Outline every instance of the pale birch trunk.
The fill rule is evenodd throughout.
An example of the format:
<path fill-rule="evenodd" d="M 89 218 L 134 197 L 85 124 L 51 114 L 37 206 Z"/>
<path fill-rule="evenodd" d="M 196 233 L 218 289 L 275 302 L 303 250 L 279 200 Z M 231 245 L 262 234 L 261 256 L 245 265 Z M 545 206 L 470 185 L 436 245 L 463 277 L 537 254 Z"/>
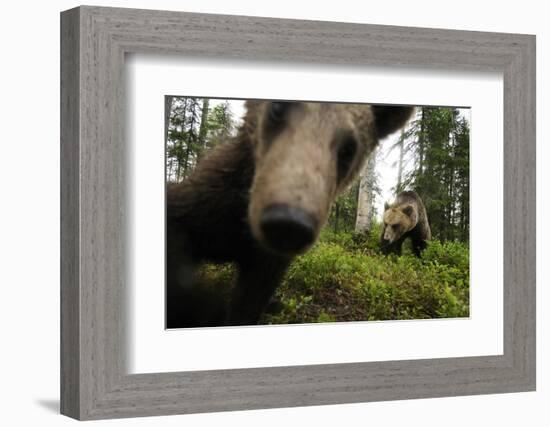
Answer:
<path fill-rule="evenodd" d="M 372 223 L 374 206 L 374 195 L 376 152 L 373 152 L 365 164 L 360 176 L 357 212 L 355 230 L 356 232 L 365 233 L 369 231 Z"/>
<path fill-rule="evenodd" d="M 402 132 L 398 142 L 399 146 L 399 153 L 398 174 L 398 180 L 396 188 L 396 192 L 398 193 L 402 191 L 403 183 L 402 181 L 403 177 L 403 171 L 404 149 L 404 145 L 405 135 L 403 130 Z"/>
<path fill-rule="evenodd" d="M 207 121 L 208 123 L 209 103 L 209 98 L 203 98 L 201 113 L 201 119 L 199 131 L 199 144 L 200 148 L 197 154 L 197 163 L 200 158 L 205 152 L 207 148 L 207 138 L 206 138 L 208 130 Z"/>

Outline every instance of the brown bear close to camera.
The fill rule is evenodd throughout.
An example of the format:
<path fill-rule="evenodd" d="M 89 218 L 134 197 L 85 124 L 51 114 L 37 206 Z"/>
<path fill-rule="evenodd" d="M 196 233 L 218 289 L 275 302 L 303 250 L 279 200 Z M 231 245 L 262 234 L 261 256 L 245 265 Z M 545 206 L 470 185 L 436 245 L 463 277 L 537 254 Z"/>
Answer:
<path fill-rule="evenodd" d="M 180 183 L 169 185 L 167 189 L 167 328 L 257 324 L 261 316 L 294 257 L 305 252 L 313 245 L 326 221 L 333 201 L 354 179 L 380 140 L 405 125 L 414 107 L 303 102 L 247 101 L 244 121 L 235 138 L 214 148 L 200 161 L 192 175 Z M 228 304 L 220 295 L 210 291 L 195 275 L 196 267 L 204 262 L 236 264 L 237 276 Z"/>
<path fill-rule="evenodd" d="M 402 246 L 405 239 L 410 238 L 412 243 L 412 248 L 414 253 L 417 257 L 421 257 L 421 253 L 427 246 L 427 241 L 431 239 L 431 232 L 425 207 L 419 195 L 413 191 L 404 191 L 399 193 L 395 200 L 391 205 L 385 204 L 383 219 L 383 228 L 381 238 L 381 246 L 382 252 L 386 254 L 393 253 L 401 256 Z"/>

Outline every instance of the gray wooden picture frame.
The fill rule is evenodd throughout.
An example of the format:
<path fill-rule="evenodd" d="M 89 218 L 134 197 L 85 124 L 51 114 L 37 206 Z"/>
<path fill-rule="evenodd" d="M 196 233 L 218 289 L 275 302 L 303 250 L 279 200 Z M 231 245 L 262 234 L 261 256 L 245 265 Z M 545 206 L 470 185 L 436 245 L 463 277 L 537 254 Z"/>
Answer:
<path fill-rule="evenodd" d="M 61 413 L 79 420 L 300 406 L 535 390 L 535 36 L 523 35 L 232 16 L 82 6 L 61 13 Z M 504 318 L 503 355 L 436 359 L 128 375 L 125 369 L 126 326 L 125 322 L 126 232 L 125 220 L 126 152 L 124 133 L 124 62 L 126 53 L 157 53 L 201 57 L 350 65 L 382 65 L 396 67 L 426 67 L 451 70 L 488 70 L 502 72 L 504 81 Z"/>

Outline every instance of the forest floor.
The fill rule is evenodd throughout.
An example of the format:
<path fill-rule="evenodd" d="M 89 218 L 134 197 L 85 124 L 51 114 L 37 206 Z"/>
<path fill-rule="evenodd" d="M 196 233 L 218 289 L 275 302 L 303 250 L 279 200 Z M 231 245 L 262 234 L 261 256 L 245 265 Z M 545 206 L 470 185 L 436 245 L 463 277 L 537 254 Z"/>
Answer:
<path fill-rule="evenodd" d="M 370 235 L 343 232 L 337 233 L 324 229 L 317 244 L 305 254 L 295 259 L 276 293 L 276 310 L 271 310 L 262 317 L 260 324 L 279 324 L 377 320 L 390 320 L 469 317 L 469 251 L 466 243 L 432 241 L 420 259 L 414 256 L 409 247 L 404 247 L 403 256 L 386 256 L 380 253 L 378 243 L 379 230 L 374 229 Z M 207 265 L 202 269 L 202 273 L 209 282 L 227 288 L 227 283 L 231 282 L 234 271 L 232 266 Z"/>

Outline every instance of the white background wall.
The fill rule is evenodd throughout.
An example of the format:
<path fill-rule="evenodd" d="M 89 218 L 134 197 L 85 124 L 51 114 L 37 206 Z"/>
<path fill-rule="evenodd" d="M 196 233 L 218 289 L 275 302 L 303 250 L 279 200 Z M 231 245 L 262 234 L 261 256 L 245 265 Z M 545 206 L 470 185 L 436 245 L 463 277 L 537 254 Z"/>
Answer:
<path fill-rule="evenodd" d="M 10 426 L 26 425 L 61 426 L 74 422 L 58 414 L 59 354 L 59 26 L 59 11 L 77 6 L 77 1 L 44 1 L 6 2 L 2 5 L 0 87 L 0 201 L 0 314 L 1 336 L 0 361 L 0 423 Z M 550 115 L 548 79 L 550 72 L 550 29 L 544 2 L 530 0 L 489 2 L 462 0 L 458 2 L 394 0 L 390 2 L 376 2 L 341 0 L 335 2 L 280 0 L 270 2 L 254 0 L 124 1 L 95 1 L 99 5 L 309 19 L 536 34 L 538 63 L 538 216 L 538 392 L 300 408 L 108 421 L 108 425 L 133 426 L 161 425 L 214 426 L 344 425 L 425 426 L 517 425 L 550 426 L 550 366 L 548 362 L 550 341 L 548 305 L 550 292 L 545 287 L 549 273 L 544 264 L 550 254 L 544 242 L 550 228 L 542 222 L 548 216 L 550 168 L 542 166 L 550 160 L 548 147 L 542 145 L 550 136 L 544 119 Z"/>

